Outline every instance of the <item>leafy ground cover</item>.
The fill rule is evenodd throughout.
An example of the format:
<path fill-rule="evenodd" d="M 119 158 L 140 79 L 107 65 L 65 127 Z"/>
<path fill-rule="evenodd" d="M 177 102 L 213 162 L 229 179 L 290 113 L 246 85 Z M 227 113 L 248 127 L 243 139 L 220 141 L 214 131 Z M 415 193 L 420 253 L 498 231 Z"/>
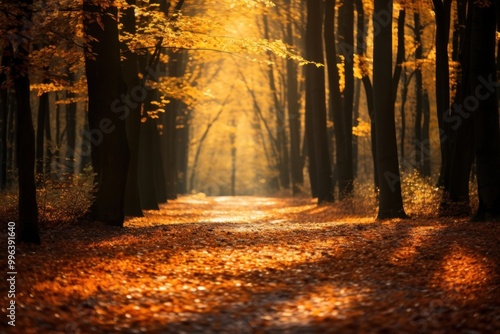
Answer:
<path fill-rule="evenodd" d="M 257 197 L 207 197 L 196 195 L 183 197 L 162 206 L 161 211 L 146 211 L 146 217 L 129 219 L 124 228 L 112 228 L 96 223 L 82 223 L 43 229 L 41 246 L 17 245 L 16 327 L 7 326 L 5 316 L 0 325 L 0 332 L 15 333 L 358 333 L 492 333 L 500 331 L 500 223 L 471 223 L 464 219 L 425 219 L 374 221 L 374 215 L 348 215 L 343 207 L 336 205 L 316 206 L 310 199 L 284 199 Z M 8 304 L 6 284 L 0 284 L 1 307 L 4 315 Z M 3 228 L 0 237 L 8 240 Z M 4 254 L 1 268 L 6 268 Z"/>

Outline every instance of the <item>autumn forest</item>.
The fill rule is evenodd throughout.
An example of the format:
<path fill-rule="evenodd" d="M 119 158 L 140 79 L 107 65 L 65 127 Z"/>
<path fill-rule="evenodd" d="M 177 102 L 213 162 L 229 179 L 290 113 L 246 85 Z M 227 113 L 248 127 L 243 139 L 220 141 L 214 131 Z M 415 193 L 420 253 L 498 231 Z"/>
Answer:
<path fill-rule="evenodd" d="M 0 225 L 2 276 L 0 333 L 492 333 L 500 331 L 500 83 L 500 3 L 496 0 L 76 0 L 0 0 Z"/>

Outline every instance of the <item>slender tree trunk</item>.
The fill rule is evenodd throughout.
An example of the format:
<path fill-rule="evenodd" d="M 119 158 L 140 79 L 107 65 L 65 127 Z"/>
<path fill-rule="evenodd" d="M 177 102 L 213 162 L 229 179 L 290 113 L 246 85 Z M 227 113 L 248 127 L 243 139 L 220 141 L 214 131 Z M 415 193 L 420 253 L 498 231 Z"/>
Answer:
<path fill-rule="evenodd" d="M 45 150 L 45 142 L 46 134 L 45 136 L 46 125 L 49 109 L 49 97 L 48 93 L 43 93 L 39 98 L 39 103 L 37 124 L 36 141 L 36 173 L 40 176 L 44 175 L 44 170 L 45 162 L 44 158 L 48 158 L 44 156 Z"/>
<path fill-rule="evenodd" d="M 450 109 L 450 100 L 449 91 L 450 87 L 449 78 L 448 43 L 449 38 L 450 20 L 451 0 L 433 0 L 434 9 L 436 20 L 436 102 L 438 123 L 441 138 L 445 138 L 441 134 L 445 134 L 449 137 L 449 129 L 448 122 L 443 121 Z M 448 140 L 441 141 L 441 169 L 438 184 L 446 189 L 446 184 L 445 180 L 449 178 L 448 167 L 446 164 L 449 160 L 450 150 Z"/>
<path fill-rule="evenodd" d="M 403 9 L 399 10 L 399 14 L 397 28 L 397 33 L 398 39 L 397 37 L 398 44 L 396 58 L 396 66 L 394 70 L 393 79 L 393 96 L 395 102 L 397 98 L 398 87 L 403 67 L 403 63 L 405 59 L 405 30 L 404 32 L 405 25 L 406 11 Z"/>
<path fill-rule="evenodd" d="M 367 44 L 366 39 L 368 28 L 365 18 L 364 9 L 362 0 L 355 0 L 356 8 L 358 15 L 358 51 L 360 56 L 359 59 L 361 60 L 360 65 L 362 72 L 362 81 L 366 96 L 368 113 L 371 121 L 371 147 L 374 177 L 374 187 L 378 192 L 379 186 L 377 172 L 376 145 L 374 108 L 373 99 L 373 87 L 369 76 L 368 65 L 364 59 L 366 52 L 366 46 Z"/>
<path fill-rule="evenodd" d="M 423 166 L 422 171 L 422 175 L 429 177 L 431 176 L 431 157 L 430 134 L 430 105 L 429 98 L 427 90 L 424 90 L 422 99 L 423 111 L 422 137 L 422 154 L 423 160 L 422 164 Z"/>
<path fill-rule="evenodd" d="M 288 123 L 290 138 L 290 158 L 291 166 L 292 190 L 294 195 L 300 193 L 303 186 L 303 165 L 301 155 L 301 128 L 300 105 L 300 97 L 298 87 L 298 76 L 297 65 L 295 61 L 290 59 L 286 61 L 287 71 L 287 88 Z M 287 22 L 285 39 L 288 44 L 293 45 L 294 41 L 293 36 L 293 28 L 290 18 Z M 289 0 L 287 2 L 289 12 L 291 9 L 291 5 Z"/>
<path fill-rule="evenodd" d="M 7 170 L 8 162 L 7 164 L 8 142 L 8 129 L 9 107 L 9 91 L 6 85 L 7 80 L 7 76 L 5 72 L 1 72 L 0 75 L 0 189 L 6 188 L 7 184 Z M 7 68 L 10 64 L 11 58 L 4 48 L 0 65 L 4 68 Z"/>
<path fill-rule="evenodd" d="M 124 199 L 130 155 L 127 139 L 126 128 L 122 113 L 116 105 L 120 100 L 121 95 L 126 93 L 126 87 L 123 81 L 120 64 L 120 48 L 118 34 L 117 9 L 112 2 L 105 8 L 91 0 L 84 0 L 83 9 L 85 14 L 83 22 L 85 34 L 94 38 L 85 47 L 85 60 L 89 102 L 88 107 L 89 124 L 92 153 L 92 162 L 98 187 L 92 207 L 89 212 L 94 219 L 116 226 L 123 226 L 124 218 Z"/>
<path fill-rule="evenodd" d="M 46 112 L 45 121 L 44 128 L 45 126 L 45 152 L 44 157 L 45 155 L 44 164 L 45 164 L 44 169 L 45 177 L 50 177 L 52 169 L 53 147 L 53 138 L 51 129 L 50 114 L 50 105 L 49 96 L 47 96 L 46 108 L 47 108 Z"/>
<path fill-rule="evenodd" d="M 141 123 L 140 137 L 139 162 L 138 169 L 139 167 L 139 174 L 138 176 L 141 204 L 142 209 L 147 210 L 159 210 L 156 183 L 157 182 L 153 168 L 154 168 L 154 156 L 153 145 L 159 145 L 159 142 L 155 142 L 153 136 L 154 127 L 156 127 L 156 124 L 153 119 L 148 118 L 145 122 Z"/>
<path fill-rule="evenodd" d="M 354 97 L 353 114 L 353 127 L 357 127 L 359 124 L 359 110 L 361 87 L 361 79 L 355 79 L 355 85 L 354 89 L 355 93 Z M 353 169 L 353 179 L 357 179 L 358 169 L 358 159 L 359 153 L 358 136 L 353 135 L 352 139 Z"/>
<path fill-rule="evenodd" d="M 65 115 L 66 119 L 66 135 L 67 141 L 66 160 L 67 172 L 72 174 L 76 173 L 75 168 L 76 134 L 76 124 L 77 102 L 72 101 L 66 105 L 66 111 Z M 75 94 L 70 89 L 66 93 L 66 98 L 70 100 L 75 99 Z M 68 73 L 68 76 L 71 83 L 75 82 L 74 81 L 74 73 Z"/>
<path fill-rule="evenodd" d="M 339 178 L 339 193 L 341 199 L 352 194 L 354 178 L 353 173 L 352 131 L 353 121 L 354 85 L 354 4 L 352 0 L 348 0 L 343 2 L 342 6 L 339 10 L 339 48 L 344 58 L 344 84 L 342 110 L 343 132 L 345 139 L 344 157 L 345 161 L 344 170 L 344 178 Z"/>
<path fill-rule="evenodd" d="M 401 94 L 401 100 L 400 113 L 401 121 L 400 144 L 400 155 L 401 161 L 406 161 L 405 143 L 406 137 L 406 113 L 405 108 L 408 95 L 408 82 L 406 82 L 406 71 L 404 71 L 402 75 L 403 77 L 403 86 Z M 402 163 L 402 169 L 404 170 L 406 164 Z"/>
<path fill-rule="evenodd" d="M 315 178 L 316 188 L 317 192 L 318 204 L 333 201 L 333 187 L 332 172 L 329 155 L 326 119 L 326 105 L 324 68 L 311 65 L 306 68 L 306 115 L 308 115 L 310 127 L 307 131 L 308 139 L 310 170 L 311 176 Z M 320 1 L 307 1 L 307 8 L 306 54 L 307 59 L 320 63 L 323 62 L 322 31 L 323 18 Z"/>
<path fill-rule="evenodd" d="M 176 138 L 177 142 L 177 149 L 176 151 L 177 155 L 176 159 L 177 163 L 177 182 L 178 186 L 177 191 L 180 194 L 186 194 L 188 191 L 187 174 L 188 176 L 188 163 L 190 143 L 189 142 L 191 118 L 190 112 L 188 111 L 185 103 L 180 102 L 180 107 L 178 111 L 177 120 L 177 126 L 176 128 L 177 134 Z"/>
<path fill-rule="evenodd" d="M 422 27 L 420 23 L 420 14 L 416 11 L 414 14 L 414 38 L 416 46 L 415 55 L 416 66 L 415 73 L 415 93 L 416 99 L 415 122 L 414 130 L 415 136 L 414 144 L 415 158 L 415 168 L 420 175 L 427 176 L 431 175 L 423 175 L 423 155 L 425 154 L 423 151 L 422 125 L 423 107 L 423 81 L 421 63 L 423 57 L 422 34 Z"/>
<path fill-rule="evenodd" d="M 8 51 L 12 54 L 12 62 L 11 73 L 13 78 L 16 95 L 17 109 L 17 159 L 19 186 L 19 220 L 16 229 L 16 235 L 19 242 L 40 243 L 40 239 L 38 223 L 38 209 L 36 199 L 36 189 L 34 173 L 35 161 L 35 141 L 30 102 L 30 81 L 28 69 L 29 63 L 29 50 L 30 48 L 29 39 L 23 39 L 19 38 L 21 40 L 15 41 L 21 43 L 15 47 L 11 43 L 8 47 Z M 27 26 L 28 22 L 31 22 L 33 0 L 23 0 L 19 2 L 16 15 L 17 20 L 16 33 L 17 36 L 22 36 L 26 34 Z"/>
<path fill-rule="evenodd" d="M 378 164 L 377 172 L 380 186 L 379 206 L 378 219 L 395 218 L 402 218 L 406 217 L 403 207 L 401 192 L 401 184 L 398 163 L 398 159 L 394 113 L 394 106 L 392 80 L 392 0 L 375 0 L 373 19 L 376 31 L 374 35 L 373 70 L 373 85 L 376 134 L 376 157 Z"/>
<path fill-rule="evenodd" d="M 327 68 L 328 72 L 329 94 L 329 99 L 331 103 L 331 107 L 330 118 L 334 121 L 334 126 L 336 162 L 336 175 L 339 182 L 339 196 L 342 200 L 347 193 L 349 181 L 348 180 L 347 170 L 349 164 L 347 160 L 347 147 L 352 144 L 347 139 L 345 126 L 348 122 L 344 122 L 343 103 L 342 95 L 340 89 L 340 76 L 337 65 L 336 37 L 335 36 L 335 0 L 326 0 L 325 7 L 324 37 Z"/>
<path fill-rule="evenodd" d="M 233 131 L 229 134 L 230 139 L 231 157 L 231 196 L 235 196 L 236 194 L 236 150 L 237 152 L 236 145 L 236 131 L 237 131 L 235 118 L 233 117 L 231 122 L 232 128 Z"/>

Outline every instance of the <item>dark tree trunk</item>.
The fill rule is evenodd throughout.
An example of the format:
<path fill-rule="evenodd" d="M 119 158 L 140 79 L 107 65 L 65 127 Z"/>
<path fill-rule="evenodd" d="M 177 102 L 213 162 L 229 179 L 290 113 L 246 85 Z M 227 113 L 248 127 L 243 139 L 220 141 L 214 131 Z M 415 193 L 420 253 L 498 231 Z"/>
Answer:
<path fill-rule="evenodd" d="M 373 90 L 376 133 L 376 157 L 378 165 L 377 171 L 380 189 L 378 219 L 395 218 L 402 218 L 406 217 L 403 207 L 399 169 L 394 114 L 394 106 L 392 82 L 392 0 L 375 0 L 373 17 L 376 31 L 374 38 Z M 383 23 L 380 18 L 384 18 Z"/>
<path fill-rule="evenodd" d="M 325 83 L 324 68 L 313 65 L 308 65 L 306 71 L 306 114 L 309 119 L 309 127 L 307 131 L 308 141 L 310 172 L 312 178 L 315 178 L 316 190 L 316 195 L 318 199 L 318 204 L 333 201 L 333 187 L 332 172 L 329 155 L 326 120 Z M 323 62 L 322 31 L 323 18 L 320 1 L 307 1 L 306 59 L 313 61 L 320 63 Z"/>
<path fill-rule="evenodd" d="M 352 144 L 347 140 L 344 118 L 343 110 L 343 101 L 340 89 L 340 75 L 337 66 L 337 57 L 335 31 L 335 0 L 327 0 L 325 4 L 325 10 L 324 35 L 326 62 L 327 63 L 330 100 L 331 104 L 330 117 L 334 124 L 336 163 L 336 169 L 335 173 L 339 183 L 339 196 L 342 200 L 347 192 L 348 179 L 347 170 L 349 164 L 347 160 L 347 147 Z"/>
<path fill-rule="evenodd" d="M 152 133 L 152 138 L 153 144 L 152 148 L 153 160 L 153 164 L 152 164 L 155 181 L 155 185 L 157 198 L 158 203 L 166 203 L 168 198 L 169 198 L 167 192 L 168 188 L 166 187 L 167 181 L 165 180 L 163 156 L 160 143 L 161 138 L 160 137 L 158 126 L 159 121 L 156 119 L 152 119 L 153 125 L 151 129 Z M 174 191 L 174 192 L 176 196 L 176 191 Z"/>
<path fill-rule="evenodd" d="M 342 6 L 339 10 L 339 48 L 344 58 L 344 81 L 345 83 L 343 92 L 342 113 L 344 144 L 344 172 L 339 174 L 339 176 L 343 174 L 343 178 L 339 178 L 339 193 L 341 199 L 352 194 L 354 178 L 353 173 L 352 131 L 353 121 L 354 82 L 354 5 L 353 1 L 349 0 L 343 2 Z"/>
<path fill-rule="evenodd" d="M 423 81 L 421 63 L 423 57 L 422 34 L 422 27 L 420 23 L 420 14 L 417 12 L 414 13 L 414 38 L 416 46 L 415 55 L 416 66 L 415 73 L 415 92 L 416 100 L 415 123 L 414 129 L 415 137 L 414 143 L 415 159 L 415 168 L 420 175 L 427 176 L 431 175 L 424 175 L 423 170 L 423 154 L 424 156 L 423 148 L 422 127 L 423 105 Z"/>
<path fill-rule="evenodd" d="M 393 79 L 393 95 L 394 101 L 396 101 L 398 88 L 399 83 L 403 68 L 403 63 L 405 59 L 405 33 L 404 29 L 405 25 L 406 12 L 403 8 L 399 12 L 397 28 L 397 38 L 398 44 L 396 58 L 396 66 L 394 70 Z"/>
<path fill-rule="evenodd" d="M 496 92 L 496 66 L 495 59 L 496 37 L 496 2 L 492 1 L 488 7 L 480 7 L 480 4 L 474 3 L 473 8 L 471 46 L 471 66 L 470 70 L 471 84 L 471 94 L 474 93 L 478 101 L 478 106 L 473 112 L 474 135 L 479 201 L 479 210 L 476 215 L 476 220 L 500 220 L 500 137 L 498 103 Z"/>
<path fill-rule="evenodd" d="M 430 105 L 429 98 L 427 90 L 424 90 L 422 99 L 423 111 L 422 137 L 422 157 L 423 161 L 422 175 L 429 177 L 431 176 L 431 157 L 430 134 Z"/>
<path fill-rule="evenodd" d="M 298 86 L 298 76 L 297 65 L 295 61 L 289 59 L 286 64 L 287 68 L 287 88 L 288 123 L 290 138 L 290 157 L 291 167 L 292 189 L 294 195 L 300 193 L 303 186 L 303 164 L 301 156 L 301 129 L 300 106 L 300 96 Z M 291 20 L 287 20 L 286 33 L 286 42 L 292 46 L 294 42 L 292 24 Z M 290 1 L 287 1 L 289 12 L 291 9 Z"/>
<path fill-rule="evenodd" d="M 77 106 L 76 102 L 71 102 L 66 105 L 66 115 L 65 113 L 66 121 L 66 136 L 67 140 L 66 161 L 65 163 L 67 172 L 73 174 L 75 173 L 75 167 L 76 135 L 76 118 Z M 75 98 L 75 94 L 71 91 L 67 91 L 66 99 L 71 99 Z M 70 73 L 70 80 L 72 80 L 74 76 Z"/>
<path fill-rule="evenodd" d="M 371 148 L 373 159 L 374 187 L 377 191 L 379 188 L 377 173 L 376 145 L 374 108 L 373 101 L 373 87 L 368 73 L 366 61 L 361 64 L 362 70 L 362 81 L 366 96 L 368 113 L 371 121 Z M 356 9 L 358 13 L 358 51 L 361 56 L 360 59 L 364 58 L 366 51 L 366 39 L 368 27 L 364 18 L 365 17 L 363 4 L 362 0 L 355 0 L 356 5 Z"/>
<path fill-rule="evenodd" d="M 361 87 L 361 79 L 355 79 L 355 85 L 354 89 L 355 93 L 354 97 L 353 114 L 353 128 L 359 126 L 359 110 Z M 352 140 L 352 145 L 353 167 L 353 179 L 357 179 L 358 169 L 358 157 L 359 153 L 358 136 L 353 135 Z"/>
<path fill-rule="evenodd" d="M 406 71 L 404 71 L 402 75 L 403 75 L 403 86 L 401 94 L 401 98 L 400 115 L 401 119 L 400 140 L 400 155 L 401 161 L 405 162 L 406 160 L 405 144 L 406 136 L 406 113 L 405 108 L 408 95 L 408 88 L 409 82 L 406 82 Z M 402 163 L 402 169 L 404 172 L 405 163 Z"/>
<path fill-rule="evenodd" d="M 455 56 L 455 60 L 460 62 L 461 68 L 461 76 L 458 81 L 452 109 L 445 120 L 448 124 L 448 131 L 447 146 L 450 151 L 448 157 L 449 161 L 445 161 L 445 174 L 447 178 L 443 180 L 444 184 L 444 189 L 439 211 L 440 216 L 466 216 L 470 214 L 469 188 L 469 180 L 473 158 L 473 122 L 467 109 L 466 102 L 469 98 L 471 91 L 470 62 L 471 48 L 471 15 L 466 23 L 465 12 L 465 8 L 459 7 L 458 26 L 468 27 L 464 30 L 454 34 L 456 46 L 455 47 L 460 50 Z M 462 1 L 458 6 L 467 6 L 466 2 Z M 469 13 L 472 14 L 471 6 Z"/>
<path fill-rule="evenodd" d="M 16 229 L 18 242 L 40 243 L 40 239 L 38 223 L 38 209 L 36 199 L 36 189 L 34 173 L 35 163 L 35 141 L 30 102 L 30 82 L 28 69 L 29 63 L 29 39 L 18 41 L 22 44 L 16 47 L 16 51 L 11 43 L 8 48 L 12 55 L 12 62 L 11 73 L 13 78 L 16 95 L 17 109 L 17 159 L 19 186 L 19 218 L 17 230 Z M 32 9 L 33 0 L 24 0 L 19 2 L 18 11 L 16 14 L 17 21 L 15 29 L 17 30 L 17 36 L 25 35 L 26 23 L 31 21 Z"/>
<path fill-rule="evenodd" d="M 159 145 L 159 142 L 154 142 L 153 133 L 156 124 L 153 119 L 147 119 L 145 122 L 141 123 L 139 156 L 139 186 L 142 210 L 159 210 L 158 204 L 159 202 L 156 190 L 156 182 L 154 170 L 153 170 L 155 161 L 153 147 L 155 145 Z"/>
<path fill-rule="evenodd" d="M 91 150 L 90 133 L 88 118 L 89 117 L 84 117 L 85 121 L 82 133 L 81 152 L 80 160 L 80 164 L 79 168 L 82 172 L 91 165 L 92 161 L 91 160 Z M 88 114 L 87 110 L 85 113 Z"/>
<path fill-rule="evenodd" d="M 166 131 L 165 135 L 166 139 L 166 164 L 165 168 L 166 172 L 165 174 L 167 199 L 171 199 L 172 200 L 177 198 L 177 176 L 176 145 L 176 117 L 178 105 L 178 101 L 171 101 L 171 103 L 167 106 L 165 118 L 166 120 Z"/>
<path fill-rule="evenodd" d="M 45 152 L 44 157 L 45 155 L 44 164 L 45 162 L 44 171 L 46 177 L 50 177 L 51 172 L 52 168 L 53 148 L 53 142 L 50 118 L 50 109 L 49 96 L 47 96 L 46 106 L 45 127 Z"/>
<path fill-rule="evenodd" d="M 36 173 L 41 177 L 44 173 L 45 159 L 47 158 L 45 155 L 45 140 L 46 136 L 45 132 L 46 128 L 46 123 L 49 116 L 49 96 L 47 92 L 44 92 L 39 98 L 39 103 L 37 124 L 36 141 Z"/>
<path fill-rule="evenodd" d="M 176 138 L 177 142 L 176 158 L 177 164 L 177 192 L 180 194 L 187 194 L 188 190 L 187 178 L 188 170 L 189 147 L 190 143 L 189 141 L 191 117 L 189 112 L 185 103 L 180 102 L 180 107 L 178 111 L 177 120 L 177 124 L 176 128 L 177 134 Z"/>
<path fill-rule="evenodd" d="M 140 99 L 134 98 L 133 93 L 139 90 L 143 90 L 144 86 L 139 78 L 138 56 L 125 45 L 122 44 L 122 53 L 125 58 L 122 62 L 122 71 L 124 80 L 127 86 L 127 99 L 122 107 L 125 111 L 125 119 L 128 142 L 130 149 L 130 163 L 127 178 L 127 182 L 125 194 L 125 215 L 130 216 L 139 217 L 143 217 L 139 188 L 139 149 L 141 122 L 141 107 L 144 101 Z M 132 6 L 124 10 L 121 19 L 123 26 L 123 31 L 135 35 L 136 27 L 135 10 Z M 128 5 L 133 6 L 136 4 L 136 0 L 127 0 Z"/>
<path fill-rule="evenodd" d="M 110 6 L 104 8 L 90 0 L 84 0 L 83 6 L 84 14 L 83 22 L 85 34 L 94 38 L 85 47 L 85 60 L 89 102 L 88 107 L 88 113 L 91 145 L 92 165 L 96 174 L 97 191 L 92 207 L 89 212 L 94 219 L 116 226 L 123 226 L 124 218 L 124 199 L 128 170 L 130 153 L 127 140 L 125 121 L 122 114 L 116 104 L 126 91 L 122 76 L 120 62 L 120 48 L 118 34 L 117 9 L 112 1 Z"/>
<path fill-rule="evenodd" d="M 450 24 L 450 20 L 451 0 L 433 0 L 436 23 L 436 102 L 437 114 L 439 130 L 441 138 L 446 138 L 442 134 L 449 136 L 449 128 L 448 123 L 443 120 L 450 109 L 450 98 L 449 94 L 450 84 L 449 73 L 448 47 Z M 449 141 L 442 139 L 440 148 L 441 156 L 441 167 L 438 185 L 443 186 L 447 191 L 445 180 L 449 178 L 446 162 L 449 161 L 450 152 Z"/>
<path fill-rule="evenodd" d="M 9 97 L 10 93 L 7 87 L 7 76 L 5 72 L 1 72 L 0 75 L 0 189 L 4 189 L 7 185 L 7 170 L 8 162 L 7 164 L 8 152 L 8 129 L 9 107 Z M 10 65 L 11 59 L 10 55 L 4 50 L 2 55 L 1 64 L 2 68 L 6 68 Z"/>

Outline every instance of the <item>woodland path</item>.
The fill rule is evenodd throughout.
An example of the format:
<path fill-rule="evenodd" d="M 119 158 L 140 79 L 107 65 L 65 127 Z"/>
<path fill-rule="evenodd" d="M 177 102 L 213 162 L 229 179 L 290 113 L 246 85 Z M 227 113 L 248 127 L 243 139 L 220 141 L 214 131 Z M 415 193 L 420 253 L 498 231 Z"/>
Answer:
<path fill-rule="evenodd" d="M 500 223 L 471 223 L 464 220 L 417 219 L 375 222 L 373 217 L 350 217 L 335 205 L 317 206 L 309 199 L 283 199 L 256 197 L 206 197 L 200 195 L 183 197 L 162 206 L 160 211 L 149 211 L 144 218 L 129 219 L 123 228 L 113 228 L 94 223 L 44 229 L 41 246 L 17 245 L 16 328 L 7 327 L 4 315 L 0 325 L 0 333 L 285 333 L 491 333 L 500 331 Z M 2 314 L 8 302 L 6 284 L 0 284 Z M 4 230 L 0 237 L 7 240 Z"/>

